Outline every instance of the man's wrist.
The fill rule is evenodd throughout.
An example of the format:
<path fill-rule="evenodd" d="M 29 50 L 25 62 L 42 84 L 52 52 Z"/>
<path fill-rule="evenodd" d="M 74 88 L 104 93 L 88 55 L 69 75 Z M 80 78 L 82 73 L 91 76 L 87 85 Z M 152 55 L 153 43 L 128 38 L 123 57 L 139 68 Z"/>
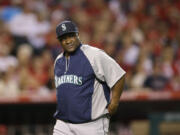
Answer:
<path fill-rule="evenodd" d="M 114 106 L 118 106 L 119 105 L 119 101 L 113 101 L 113 100 L 109 103 Z"/>

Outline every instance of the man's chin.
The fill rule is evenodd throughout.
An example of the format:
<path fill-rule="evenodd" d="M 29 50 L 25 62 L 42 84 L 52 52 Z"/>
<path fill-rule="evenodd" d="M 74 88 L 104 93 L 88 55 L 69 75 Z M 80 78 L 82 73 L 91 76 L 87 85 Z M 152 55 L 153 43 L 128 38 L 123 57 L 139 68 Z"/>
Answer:
<path fill-rule="evenodd" d="M 66 51 L 69 53 L 70 54 L 74 53 L 76 49 L 71 49 Z"/>

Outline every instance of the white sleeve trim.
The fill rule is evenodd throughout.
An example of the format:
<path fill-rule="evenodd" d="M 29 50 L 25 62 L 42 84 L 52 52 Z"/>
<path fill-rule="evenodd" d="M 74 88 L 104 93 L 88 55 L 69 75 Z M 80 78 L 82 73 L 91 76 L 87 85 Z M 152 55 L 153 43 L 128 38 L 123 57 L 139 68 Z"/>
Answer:
<path fill-rule="evenodd" d="M 59 54 L 55 60 L 54 65 L 55 66 L 57 60 L 63 56 L 63 53 Z"/>

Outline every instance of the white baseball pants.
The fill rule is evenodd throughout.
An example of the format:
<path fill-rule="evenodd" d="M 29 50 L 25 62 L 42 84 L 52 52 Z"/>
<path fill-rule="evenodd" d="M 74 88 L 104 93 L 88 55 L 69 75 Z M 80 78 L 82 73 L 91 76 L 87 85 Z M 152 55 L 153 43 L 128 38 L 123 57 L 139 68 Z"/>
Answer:
<path fill-rule="evenodd" d="M 54 125 L 53 135 L 108 135 L 109 129 L 109 119 L 107 118 L 101 118 L 95 121 L 90 122 L 81 124 L 75 124 L 69 123 L 59 120 L 57 120 L 55 126 Z"/>

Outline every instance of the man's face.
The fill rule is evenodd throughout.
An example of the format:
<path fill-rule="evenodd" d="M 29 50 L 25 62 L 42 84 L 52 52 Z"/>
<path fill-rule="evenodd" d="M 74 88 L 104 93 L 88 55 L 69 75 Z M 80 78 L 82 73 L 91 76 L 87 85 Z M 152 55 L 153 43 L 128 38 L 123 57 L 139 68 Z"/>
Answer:
<path fill-rule="evenodd" d="M 78 39 L 78 34 L 76 33 L 69 33 L 67 34 L 66 34 L 60 37 L 59 39 L 62 46 L 65 52 L 70 53 L 74 52 L 80 44 L 79 37 Z"/>

